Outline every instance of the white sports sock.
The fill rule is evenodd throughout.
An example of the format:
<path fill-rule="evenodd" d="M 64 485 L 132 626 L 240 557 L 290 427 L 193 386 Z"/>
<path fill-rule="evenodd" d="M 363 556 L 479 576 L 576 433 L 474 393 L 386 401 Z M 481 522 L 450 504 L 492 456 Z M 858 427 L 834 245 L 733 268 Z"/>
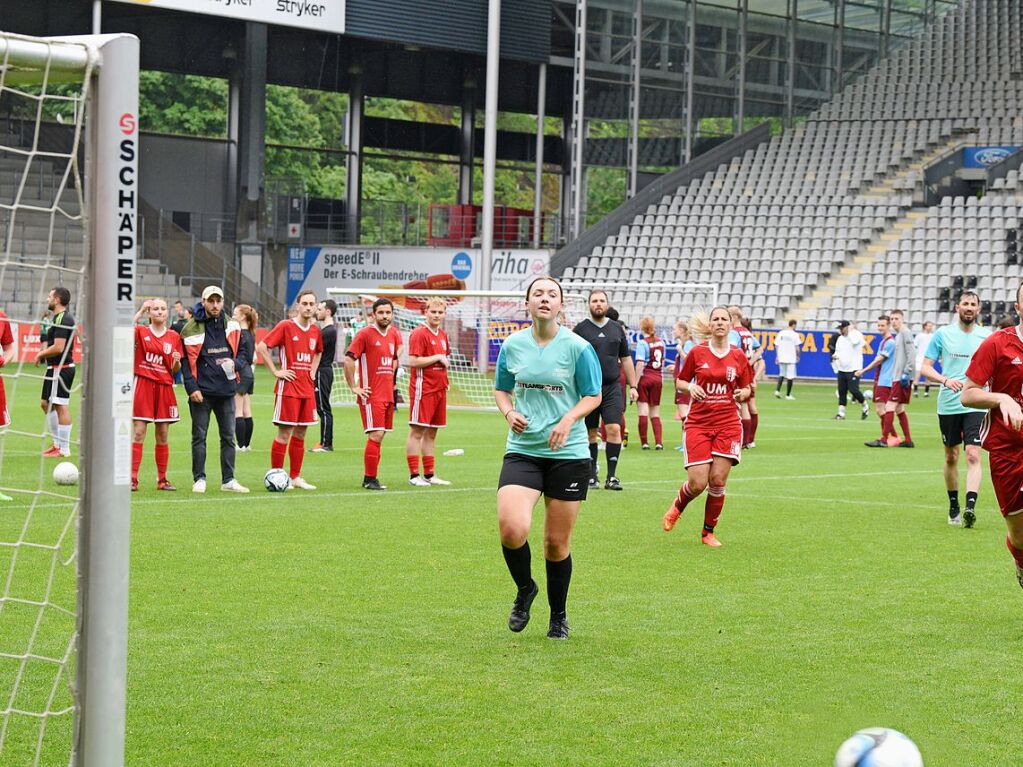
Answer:
<path fill-rule="evenodd" d="M 58 425 L 57 430 L 57 445 L 62 454 L 70 454 L 70 438 L 72 427 L 72 425 Z"/>
<path fill-rule="evenodd" d="M 46 414 L 47 427 L 55 445 L 58 444 L 58 428 L 59 424 L 58 420 L 58 416 L 55 410 L 51 409 Z"/>
<path fill-rule="evenodd" d="M 838 414 L 842 416 L 845 416 L 846 412 L 846 407 L 844 406 L 839 405 L 838 410 Z"/>

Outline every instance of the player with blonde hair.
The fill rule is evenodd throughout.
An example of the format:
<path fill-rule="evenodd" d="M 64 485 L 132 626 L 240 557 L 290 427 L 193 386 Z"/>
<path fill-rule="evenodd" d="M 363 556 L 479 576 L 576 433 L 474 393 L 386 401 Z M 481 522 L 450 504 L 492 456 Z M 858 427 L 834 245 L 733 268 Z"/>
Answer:
<path fill-rule="evenodd" d="M 704 545 L 717 547 L 721 545 L 714 532 L 724 506 L 726 481 L 732 467 L 740 462 L 743 432 L 739 416 L 739 405 L 750 396 L 753 371 L 744 353 L 730 344 L 728 339 L 731 323 L 728 308 L 719 306 L 714 308 L 709 314 L 697 313 L 690 318 L 689 329 L 696 338 L 710 340 L 693 347 L 676 376 L 676 388 L 689 394 L 692 399 L 684 441 L 684 456 L 687 478 L 662 520 L 663 530 L 671 531 L 687 505 L 708 489 L 701 540 Z"/>
<path fill-rule="evenodd" d="M 406 453 L 410 474 L 409 483 L 414 486 L 449 485 L 449 481 L 443 480 L 435 474 L 435 448 L 438 429 L 446 427 L 446 393 L 449 385 L 448 376 L 450 345 L 448 337 L 442 326 L 446 313 L 447 303 L 442 297 L 432 297 L 427 302 L 424 310 L 426 321 L 410 334 L 408 344 L 410 374 L 409 391 L 409 420 L 410 430 L 406 444 Z M 422 475 L 419 467 L 420 455 L 422 456 Z"/>

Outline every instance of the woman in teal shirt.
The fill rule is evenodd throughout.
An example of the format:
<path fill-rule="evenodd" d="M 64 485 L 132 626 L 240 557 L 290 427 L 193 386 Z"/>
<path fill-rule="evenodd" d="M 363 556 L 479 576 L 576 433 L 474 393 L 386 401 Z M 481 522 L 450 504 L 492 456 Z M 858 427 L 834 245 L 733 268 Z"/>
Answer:
<path fill-rule="evenodd" d="M 568 639 L 566 604 L 572 568 L 570 540 L 581 502 L 586 498 L 590 467 L 587 433 L 583 418 L 601 402 L 601 369 L 592 345 L 557 322 L 563 303 L 563 288 L 551 277 L 537 277 L 526 290 L 526 307 L 533 324 L 509 336 L 501 347 L 495 379 L 495 401 L 510 427 L 497 497 L 499 529 L 505 559 L 518 591 L 507 625 L 516 633 L 525 629 L 538 588 L 531 575 L 531 557 L 528 541 L 534 505 L 542 494 L 545 499 L 544 551 L 551 616 L 547 636 L 552 639 Z"/>

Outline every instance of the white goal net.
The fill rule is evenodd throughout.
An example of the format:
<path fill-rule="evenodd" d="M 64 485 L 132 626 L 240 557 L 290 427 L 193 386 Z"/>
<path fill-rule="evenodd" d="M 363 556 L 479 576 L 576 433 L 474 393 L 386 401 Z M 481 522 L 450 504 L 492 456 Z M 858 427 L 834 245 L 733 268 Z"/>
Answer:
<path fill-rule="evenodd" d="M 122 764 L 126 636 L 128 491 L 120 476 L 130 452 L 130 433 L 119 434 L 124 395 L 114 395 L 119 383 L 131 377 L 124 378 L 125 313 L 133 310 L 137 142 L 137 39 L 126 36 L 38 39 L 0 33 L 0 303 L 12 336 L 0 371 L 10 423 L 0 429 L 0 765 Z M 50 359 L 75 375 L 69 390 L 59 387 L 56 396 L 67 399 L 67 410 L 44 415 L 39 405 L 48 363 L 36 364 L 37 354 L 49 346 L 48 329 L 73 318 L 72 353 Z M 56 484 L 53 468 L 60 462 L 72 463 L 76 484 Z M 71 298 L 63 318 L 50 299 L 52 289 L 66 289 Z M 97 697 L 108 702 L 95 707 L 86 702 Z M 59 448 L 55 457 L 43 455 L 55 445 Z"/>
<path fill-rule="evenodd" d="M 506 337 L 529 324 L 525 309 L 524 292 L 472 291 L 437 291 L 425 293 L 399 289 L 372 291 L 339 288 L 328 291 L 337 304 L 339 344 L 345 349 L 357 331 L 371 321 L 371 306 L 380 297 L 389 298 L 394 304 L 394 326 L 401 332 L 406 348 L 396 385 L 399 396 L 407 399 L 408 381 L 403 375 L 407 361 L 407 341 L 410 333 L 425 322 L 425 306 L 430 297 L 439 296 L 445 300 L 447 307 L 443 328 L 451 344 L 449 375 L 448 406 L 456 408 L 493 408 L 493 371 L 501 344 Z M 563 321 L 569 328 L 587 316 L 586 295 L 566 290 Z M 333 404 L 354 404 L 354 397 L 345 382 L 343 371 L 337 369 L 331 399 Z"/>

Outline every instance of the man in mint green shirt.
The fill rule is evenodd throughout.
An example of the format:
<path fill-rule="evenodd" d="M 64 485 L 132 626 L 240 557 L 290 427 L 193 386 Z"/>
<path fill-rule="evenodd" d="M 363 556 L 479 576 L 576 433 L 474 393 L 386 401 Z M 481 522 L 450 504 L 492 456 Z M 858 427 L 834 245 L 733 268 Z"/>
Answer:
<path fill-rule="evenodd" d="M 980 434 L 985 412 L 963 406 L 960 399 L 970 361 L 983 340 L 990 335 L 990 330 L 977 325 L 980 308 L 979 295 L 968 289 L 960 295 L 956 307 L 958 322 L 940 328 L 933 336 L 927 347 L 920 373 L 928 380 L 941 384 L 937 410 L 940 429 L 945 450 L 944 476 L 949 499 L 949 525 L 972 527 L 976 520 L 976 503 L 981 480 L 981 439 Z M 960 518 L 958 483 L 959 444 L 964 444 L 967 459 L 966 506 Z M 934 364 L 939 361 L 942 369 L 940 373 L 935 370 Z"/>

